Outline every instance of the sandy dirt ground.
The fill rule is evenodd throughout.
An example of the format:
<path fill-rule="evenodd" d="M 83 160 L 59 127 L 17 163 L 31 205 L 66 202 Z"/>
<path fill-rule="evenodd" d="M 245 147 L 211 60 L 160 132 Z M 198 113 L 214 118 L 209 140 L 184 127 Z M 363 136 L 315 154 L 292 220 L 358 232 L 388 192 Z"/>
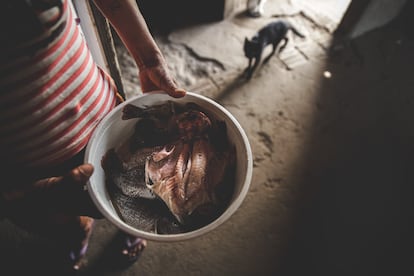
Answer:
<path fill-rule="evenodd" d="M 277 4 L 269 4 L 262 18 L 250 18 L 241 13 L 228 20 L 178 29 L 170 33 L 155 36 L 175 77 L 182 87 L 212 98 L 228 109 L 237 119 L 245 130 L 249 138 L 254 156 L 254 169 L 252 183 L 245 201 L 228 222 L 211 232 L 193 240 L 171 243 L 150 242 L 140 260 L 132 266 L 122 270 L 111 265 L 111 253 L 119 236 L 118 230 L 105 219 L 97 221 L 88 253 L 88 267 L 78 275 L 302 275 L 412 275 L 413 244 L 414 144 L 413 52 L 414 38 L 407 27 L 407 17 L 403 16 L 386 26 L 368 33 L 350 42 L 334 39 L 333 32 L 337 23 L 330 13 L 326 14 L 290 1 L 281 1 Z M 6 220 L 0 224 L 2 264 L 8 275 L 63 275 L 55 253 L 58 245 L 17 228 Z M 306 35 L 305 40 L 289 34 L 290 42 L 281 56 L 275 56 L 266 64 L 260 65 L 249 82 L 240 77 L 247 63 L 242 50 L 244 37 L 251 37 L 263 24 L 279 18 L 287 19 Z M 140 93 L 135 65 L 117 40 L 117 46 L 126 94 L 131 97 Z"/>

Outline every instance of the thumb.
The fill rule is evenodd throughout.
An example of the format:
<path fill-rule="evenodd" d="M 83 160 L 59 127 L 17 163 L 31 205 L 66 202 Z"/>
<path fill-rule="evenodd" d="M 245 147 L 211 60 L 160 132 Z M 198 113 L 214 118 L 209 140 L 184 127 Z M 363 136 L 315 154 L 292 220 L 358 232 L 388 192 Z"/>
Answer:
<path fill-rule="evenodd" d="M 168 76 L 167 75 L 163 82 L 161 82 L 160 88 L 164 90 L 168 94 L 173 97 L 175 98 L 179 98 L 184 96 L 186 95 L 186 91 L 184 89 L 180 88 L 178 88 L 174 80 L 173 80 Z"/>
<path fill-rule="evenodd" d="M 186 95 L 186 91 L 184 89 L 178 88 L 176 89 L 172 92 L 169 93 L 169 95 L 171 95 L 173 97 L 178 98 L 182 97 Z"/>
<path fill-rule="evenodd" d="M 71 170 L 68 175 L 66 180 L 69 181 L 79 184 L 85 184 L 89 179 L 93 173 L 94 169 L 93 165 L 89 164 L 83 164 Z"/>
<path fill-rule="evenodd" d="M 88 181 L 94 170 L 94 167 L 90 164 L 83 164 L 71 170 L 70 172 L 63 176 L 55 177 L 51 177 L 39 180 L 34 184 L 33 188 L 38 191 L 45 190 L 53 191 L 53 189 L 60 190 L 69 187 L 73 188 L 72 184 L 76 184 L 75 189 L 83 188 L 83 185 Z M 62 185 L 63 182 L 66 185 Z"/>
<path fill-rule="evenodd" d="M 155 81 L 154 83 L 158 85 L 160 89 L 164 90 L 168 94 L 173 97 L 178 98 L 182 97 L 186 95 L 186 91 L 184 89 L 177 87 L 177 83 L 176 82 L 169 73 L 166 68 L 156 68 L 155 75 L 151 76 L 153 77 Z M 158 79 L 158 84 L 157 82 Z"/>

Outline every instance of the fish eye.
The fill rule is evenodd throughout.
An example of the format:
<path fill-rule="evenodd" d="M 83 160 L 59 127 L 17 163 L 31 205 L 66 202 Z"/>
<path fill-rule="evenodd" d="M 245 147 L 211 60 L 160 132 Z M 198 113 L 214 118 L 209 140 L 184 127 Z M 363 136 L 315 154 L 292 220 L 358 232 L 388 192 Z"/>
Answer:
<path fill-rule="evenodd" d="M 148 178 L 147 186 L 148 185 L 149 186 L 153 186 L 154 184 L 154 183 L 151 178 Z"/>

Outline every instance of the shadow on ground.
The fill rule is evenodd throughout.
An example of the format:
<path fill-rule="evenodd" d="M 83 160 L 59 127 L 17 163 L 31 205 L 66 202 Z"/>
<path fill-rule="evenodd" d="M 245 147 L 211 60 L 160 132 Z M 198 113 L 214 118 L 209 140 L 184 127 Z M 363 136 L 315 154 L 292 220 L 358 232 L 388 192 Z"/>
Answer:
<path fill-rule="evenodd" d="M 323 80 L 317 100 L 319 111 L 314 118 L 313 125 L 297 170 L 296 184 L 301 194 L 296 199 L 295 223 L 285 258 L 282 262 L 282 275 L 410 275 L 414 273 L 412 265 L 414 240 L 414 117 L 413 74 L 414 70 L 413 37 L 408 31 L 408 12 L 388 26 L 357 39 L 345 48 L 334 47 L 327 63 L 333 78 Z"/>

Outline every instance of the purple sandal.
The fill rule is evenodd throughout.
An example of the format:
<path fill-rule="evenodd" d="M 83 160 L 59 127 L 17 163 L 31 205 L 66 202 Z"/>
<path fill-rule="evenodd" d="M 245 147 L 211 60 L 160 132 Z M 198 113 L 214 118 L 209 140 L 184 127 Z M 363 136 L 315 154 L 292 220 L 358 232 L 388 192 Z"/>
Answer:
<path fill-rule="evenodd" d="M 134 237 L 126 235 L 124 241 L 125 241 L 123 245 L 122 244 L 122 249 L 120 253 L 120 265 L 125 266 L 123 267 L 129 266 L 136 262 L 139 258 L 146 247 L 148 242 L 144 239 Z"/>

